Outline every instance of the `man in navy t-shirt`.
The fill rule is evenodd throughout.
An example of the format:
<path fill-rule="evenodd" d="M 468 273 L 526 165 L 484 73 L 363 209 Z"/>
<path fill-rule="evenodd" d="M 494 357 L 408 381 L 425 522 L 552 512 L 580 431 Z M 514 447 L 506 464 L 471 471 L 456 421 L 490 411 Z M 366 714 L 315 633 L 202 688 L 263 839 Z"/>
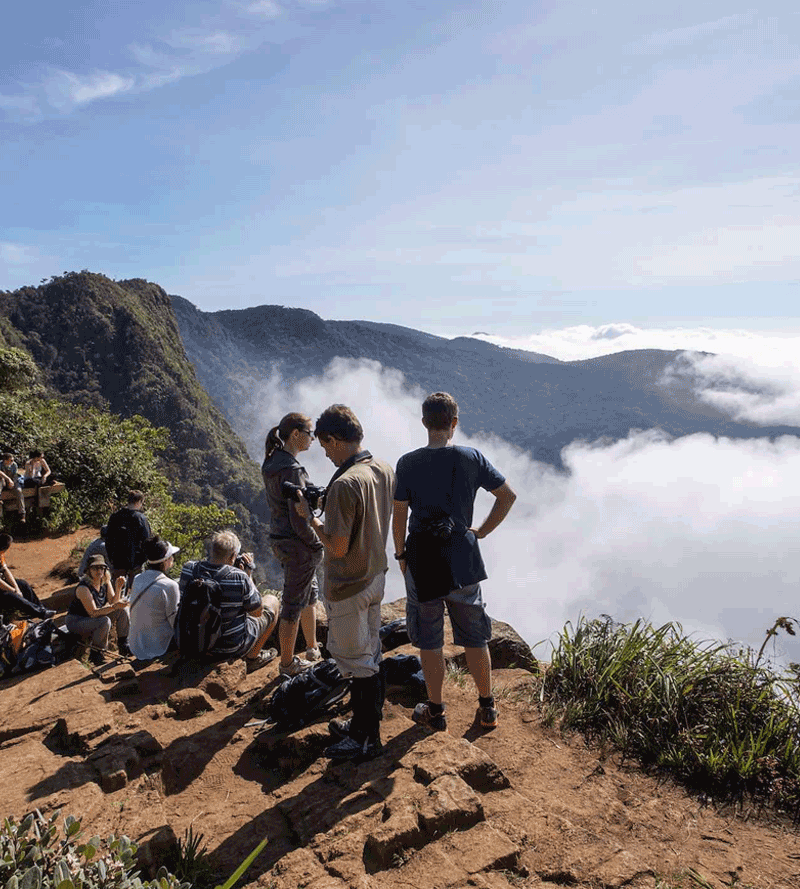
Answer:
<path fill-rule="evenodd" d="M 476 449 L 450 445 L 458 422 L 458 405 L 450 394 L 439 392 L 430 395 L 422 405 L 422 421 L 428 433 L 428 445 L 401 457 L 397 464 L 392 536 L 407 588 L 407 625 L 410 638 L 419 649 L 429 700 L 416 706 L 413 720 L 438 731 L 447 729 L 443 700 L 444 663 L 443 650 L 443 612 L 446 605 L 453 628 L 454 642 L 464 646 L 467 665 L 479 692 L 478 720 L 484 729 L 497 726 L 497 711 L 492 691 L 491 663 L 487 646 L 491 638 L 491 623 L 484 606 L 480 584 L 487 577 L 477 542 L 503 522 L 516 497 L 500 472 Z M 480 487 L 496 497 L 489 514 L 477 528 L 473 525 L 473 502 Z"/>

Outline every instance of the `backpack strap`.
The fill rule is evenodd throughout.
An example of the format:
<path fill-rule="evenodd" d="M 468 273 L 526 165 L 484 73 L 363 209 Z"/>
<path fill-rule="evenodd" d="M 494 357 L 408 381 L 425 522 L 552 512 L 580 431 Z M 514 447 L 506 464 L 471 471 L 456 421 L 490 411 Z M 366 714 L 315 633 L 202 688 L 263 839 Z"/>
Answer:
<path fill-rule="evenodd" d="M 161 572 L 159 572 L 155 579 L 142 590 L 134 600 L 130 602 L 129 607 L 131 611 L 132 611 L 135 604 L 141 599 L 145 592 L 151 588 L 158 580 Z"/>

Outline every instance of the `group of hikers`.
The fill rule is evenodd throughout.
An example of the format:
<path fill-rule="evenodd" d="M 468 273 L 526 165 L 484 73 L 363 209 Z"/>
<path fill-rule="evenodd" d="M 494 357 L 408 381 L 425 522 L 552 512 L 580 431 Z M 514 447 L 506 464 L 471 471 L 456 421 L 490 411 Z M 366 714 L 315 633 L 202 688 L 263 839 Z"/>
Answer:
<path fill-rule="evenodd" d="M 112 515 L 100 535 L 84 552 L 76 593 L 66 613 L 66 630 L 89 643 L 92 662 L 102 664 L 114 624 L 119 652 L 145 661 L 161 657 L 176 646 L 180 651 L 190 603 L 198 602 L 198 590 L 212 589 L 219 624 L 203 654 L 210 659 L 243 659 L 249 674 L 279 656 L 267 643 L 276 631 L 280 650 L 279 673 L 287 679 L 302 674 L 323 658 L 316 635 L 317 569 L 323 567 L 322 599 L 328 620 L 327 652 L 350 685 L 351 717 L 330 722 L 331 740 L 325 754 L 332 759 L 364 761 L 381 753 L 380 723 L 386 684 L 381 669 L 381 609 L 388 566 L 387 545 L 390 534 L 407 593 L 406 621 L 409 638 L 418 649 L 428 698 L 415 707 L 412 719 L 434 731 L 446 731 L 444 636 L 444 610 L 449 614 L 455 643 L 465 648 L 466 663 L 478 691 L 477 724 L 488 730 L 498 723 L 488 646 L 492 630 L 480 587 L 486 575 L 478 543 L 504 520 L 516 498 L 502 474 L 476 449 L 451 444 L 458 424 L 458 405 L 449 393 L 435 392 L 422 403 L 422 420 L 428 444 L 402 456 L 395 469 L 363 448 L 364 429 L 350 407 L 334 403 L 314 423 L 302 412 L 287 413 L 267 434 L 262 471 L 271 518 L 271 547 L 284 572 L 282 596 L 261 595 L 252 579 L 254 560 L 231 530 L 216 531 L 208 538 L 206 559 L 185 562 L 177 582 L 168 576 L 179 548 L 151 533 L 141 491 L 130 491 L 127 505 Z M 314 487 L 298 458 L 316 439 L 336 469 L 326 489 Z M 41 617 L 52 615 L 8 581 L 3 555 L 9 544 L 0 533 L 0 612 L 6 603 L 1 596 L 17 596 Z M 496 499 L 481 524 L 472 522 L 477 489 L 485 489 Z M 304 654 L 294 654 L 300 628 L 306 645 Z M 197 631 L 203 630 L 208 612 L 197 612 Z"/>
<path fill-rule="evenodd" d="M 10 490 L 14 492 L 21 523 L 26 523 L 25 489 L 38 487 L 47 485 L 53 475 L 41 450 L 35 449 L 29 452 L 29 456 L 21 472 L 13 454 L 7 451 L 2 453 L 2 457 L 0 461 L 0 490 Z"/>

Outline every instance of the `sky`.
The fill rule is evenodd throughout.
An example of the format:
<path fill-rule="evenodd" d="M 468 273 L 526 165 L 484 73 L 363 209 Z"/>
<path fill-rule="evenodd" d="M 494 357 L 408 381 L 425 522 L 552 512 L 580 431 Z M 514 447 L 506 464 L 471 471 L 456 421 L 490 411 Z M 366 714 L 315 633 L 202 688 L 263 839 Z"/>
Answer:
<path fill-rule="evenodd" d="M 136 3 L 44 0 L 7 8 L 0 38 L 0 288 L 11 289 L 83 267 L 115 278 L 144 277 L 208 310 L 274 303 L 308 308 L 327 318 L 370 318 L 449 335 L 483 331 L 496 337 L 534 330 L 626 323 L 642 328 L 701 327 L 756 331 L 799 330 L 795 308 L 800 279 L 797 146 L 800 140 L 800 14 L 788 0 L 768 0 L 756 7 L 733 0 L 671 0 L 634 9 L 624 2 L 485 0 L 391 3 L 379 0 L 140 0 Z"/>

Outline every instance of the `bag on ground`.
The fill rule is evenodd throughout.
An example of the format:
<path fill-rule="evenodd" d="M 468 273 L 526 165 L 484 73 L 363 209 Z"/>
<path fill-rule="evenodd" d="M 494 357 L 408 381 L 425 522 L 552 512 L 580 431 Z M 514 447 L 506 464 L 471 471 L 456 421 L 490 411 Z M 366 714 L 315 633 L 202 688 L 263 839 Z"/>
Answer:
<path fill-rule="evenodd" d="M 286 729 L 299 728 L 306 725 L 341 701 L 348 692 L 350 681 L 342 676 L 333 659 L 327 659 L 283 682 L 273 693 L 266 706 L 266 713 L 270 721 Z"/>
<path fill-rule="evenodd" d="M 201 572 L 199 563 L 194 566 L 192 579 L 181 596 L 176 616 L 174 628 L 176 644 L 181 655 L 190 658 L 200 657 L 210 652 L 220 635 L 222 619 L 221 608 L 221 587 L 211 575 Z"/>
<path fill-rule="evenodd" d="M 29 621 L 24 624 L 0 624 L 0 677 L 30 672 L 52 666 L 58 661 L 53 646 L 53 634 L 60 635 L 51 618 L 43 621 L 33 622 Z"/>

